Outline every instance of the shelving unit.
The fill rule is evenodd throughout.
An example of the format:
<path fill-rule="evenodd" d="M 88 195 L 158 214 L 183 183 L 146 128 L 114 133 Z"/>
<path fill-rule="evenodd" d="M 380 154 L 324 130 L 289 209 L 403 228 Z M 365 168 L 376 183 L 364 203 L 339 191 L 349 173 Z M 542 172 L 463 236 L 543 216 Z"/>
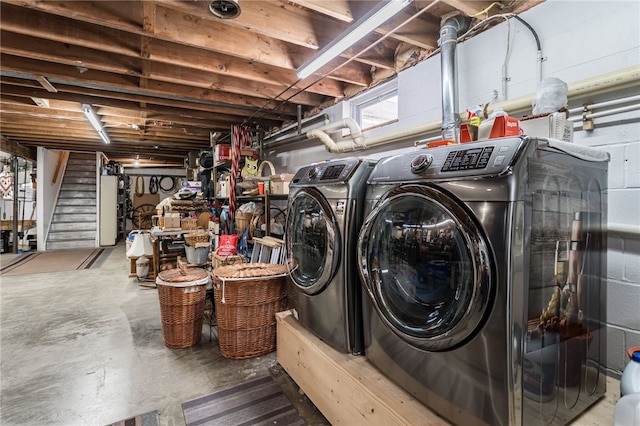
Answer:
<path fill-rule="evenodd" d="M 118 181 L 117 204 L 117 233 L 116 240 L 127 238 L 127 228 L 128 204 L 130 199 L 128 179 L 128 175 L 124 174 L 118 174 Z"/>
<path fill-rule="evenodd" d="M 228 148 L 218 148 L 221 147 L 228 147 L 229 157 L 231 154 L 231 146 L 224 144 L 213 145 L 213 150 L 214 164 L 211 172 L 214 185 L 213 204 L 223 204 L 229 201 L 228 191 L 230 191 L 230 187 L 226 187 L 226 194 L 221 196 L 217 178 L 220 170 L 224 168 L 231 168 L 231 160 L 219 160 L 219 156 L 216 152 L 221 150 L 223 153 Z M 267 224 L 265 231 L 266 236 L 270 236 L 271 208 L 271 202 L 275 200 L 287 200 L 289 194 L 272 194 L 266 193 L 263 195 L 248 195 L 236 196 L 236 201 L 237 207 L 243 203 L 252 201 L 263 203 L 265 211 L 265 224 Z M 240 152 L 242 157 L 254 155 L 260 156 L 261 150 L 251 149 L 244 149 Z"/>
<path fill-rule="evenodd" d="M 244 203 L 253 201 L 263 203 L 265 211 L 265 223 L 268 224 L 271 222 L 271 212 L 270 210 L 271 202 L 277 200 L 282 201 L 286 201 L 288 198 L 288 194 L 271 194 L 267 193 L 263 195 L 239 196 L 236 197 L 236 202 L 240 205 Z M 229 197 L 218 197 L 217 200 L 222 201 L 228 200 Z M 270 236 L 270 230 L 267 225 L 265 232 L 266 232 L 266 236 Z"/>

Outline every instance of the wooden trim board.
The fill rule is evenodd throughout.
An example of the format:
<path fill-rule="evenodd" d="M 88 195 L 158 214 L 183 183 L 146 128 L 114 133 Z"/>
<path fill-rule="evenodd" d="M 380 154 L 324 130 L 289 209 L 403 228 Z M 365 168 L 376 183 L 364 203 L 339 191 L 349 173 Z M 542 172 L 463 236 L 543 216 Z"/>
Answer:
<path fill-rule="evenodd" d="M 291 311 L 276 313 L 277 325 L 277 361 L 328 420 L 333 425 L 365 425 L 369 426 L 412 425 L 430 426 L 451 425 L 446 421 L 437 415 L 392 382 L 372 365 L 365 358 L 339 352 L 326 344 L 297 322 Z M 619 380 L 607 376 L 607 391 L 604 397 L 570 424 L 577 426 L 612 424 L 616 402 L 619 398 Z"/>

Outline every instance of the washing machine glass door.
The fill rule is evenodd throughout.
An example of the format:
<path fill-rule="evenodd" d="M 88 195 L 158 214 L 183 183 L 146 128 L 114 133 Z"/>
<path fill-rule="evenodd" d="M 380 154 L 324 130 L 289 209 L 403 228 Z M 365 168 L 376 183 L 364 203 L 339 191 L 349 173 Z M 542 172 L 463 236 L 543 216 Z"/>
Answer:
<path fill-rule="evenodd" d="M 286 230 L 286 244 L 289 270 L 292 280 L 296 286 L 306 293 L 315 294 L 323 290 L 333 277 L 337 268 L 339 257 L 340 235 L 333 211 L 324 197 L 316 190 L 309 188 L 299 192 L 289 203 Z"/>
<path fill-rule="evenodd" d="M 481 326 L 493 299 L 492 268 L 487 244 L 475 221 L 461 204 L 437 189 L 424 185 L 406 185 L 391 191 L 368 216 L 360 234 L 358 247 L 360 272 L 367 292 L 379 316 L 395 334 L 408 343 L 420 349 L 433 351 L 446 350 L 462 344 L 473 336 Z"/>

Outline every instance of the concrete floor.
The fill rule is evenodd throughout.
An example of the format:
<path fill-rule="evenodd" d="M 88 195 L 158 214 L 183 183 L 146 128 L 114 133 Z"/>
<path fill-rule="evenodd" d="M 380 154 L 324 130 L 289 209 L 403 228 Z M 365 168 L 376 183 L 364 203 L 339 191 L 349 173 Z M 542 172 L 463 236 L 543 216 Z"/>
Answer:
<path fill-rule="evenodd" d="M 202 340 L 195 346 L 185 349 L 169 349 L 163 344 L 157 290 L 139 286 L 135 278 L 128 278 L 129 264 L 125 256 L 124 243 L 119 244 L 100 268 L 59 273 L 48 273 L 0 277 L 0 357 L 0 425 L 104 425 L 157 409 L 160 426 L 185 425 L 181 404 L 197 397 L 209 394 L 218 389 L 271 373 L 310 425 L 328 424 L 277 363 L 275 352 L 262 357 L 246 360 L 232 360 L 221 357 L 215 337 L 210 342 L 208 326 L 204 327 Z M 3 254 L 0 259 L 2 263 L 10 261 L 13 254 Z"/>

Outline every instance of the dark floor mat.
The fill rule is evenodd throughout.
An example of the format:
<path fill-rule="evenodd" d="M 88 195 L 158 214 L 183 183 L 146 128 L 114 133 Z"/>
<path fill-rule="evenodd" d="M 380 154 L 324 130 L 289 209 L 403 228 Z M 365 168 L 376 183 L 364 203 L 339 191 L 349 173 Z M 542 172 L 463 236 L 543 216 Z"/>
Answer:
<path fill-rule="evenodd" d="M 306 425 L 306 423 L 283 393 L 279 385 L 269 375 L 242 384 L 220 390 L 214 393 L 182 404 L 183 411 L 187 426 L 208 425 Z"/>

